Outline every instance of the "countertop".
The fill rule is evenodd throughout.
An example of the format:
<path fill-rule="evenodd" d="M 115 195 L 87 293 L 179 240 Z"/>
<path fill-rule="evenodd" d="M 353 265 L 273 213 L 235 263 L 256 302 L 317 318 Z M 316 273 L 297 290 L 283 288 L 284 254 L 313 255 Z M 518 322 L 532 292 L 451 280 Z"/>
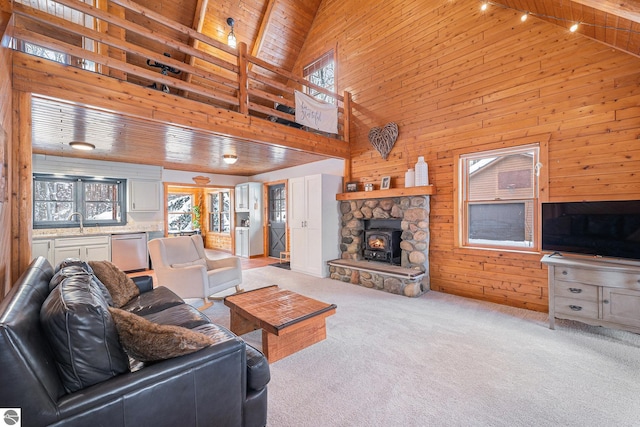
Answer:
<path fill-rule="evenodd" d="M 46 229 L 32 229 L 32 238 L 35 240 L 41 239 L 64 238 L 86 237 L 93 236 L 116 235 L 142 233 L 150 233 L 159 231 L 163 231 L 163 227 L 151 226 L 146 225 L 144 226 L 139 226 L 129 227 L 125 226 L 117 227 L 85 227 L 83 233 L 80 233 L 78 227 L 72 228 Z"/>

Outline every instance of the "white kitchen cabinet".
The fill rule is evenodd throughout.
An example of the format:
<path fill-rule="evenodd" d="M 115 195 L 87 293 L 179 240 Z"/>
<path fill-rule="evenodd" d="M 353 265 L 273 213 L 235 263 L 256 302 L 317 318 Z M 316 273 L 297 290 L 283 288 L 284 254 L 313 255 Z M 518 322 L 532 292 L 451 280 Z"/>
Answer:
<path fill-rule="evenodd" d="M 97 261 L 104 260 L 111 261 L 110 236 L 89 236 L 85 237 L 57 238 L 53 240 L 53 262 L 54 266 L 66 258 L 78 258 L 84 261 Z"/>
<path fill-rule="evenodd" d="M 340 217 L 335 194 L 341 192 L 342 184 L 342 178 L 338 176 L 319 174 L 289 180 L 289 227 L 291 232 L 290 241 L 290 251 L 291 269 L 318 277 L 326 277 L 328 273 L 327 261 L 340 257 L 339 240 Z"/>
<path fill-rule="evenodd" d="M 640 263 L 631 261 L 596 259 L 588 259 L 568 256 L 546 255 L 540 260 L 548 266 L 549 290 L 549 327 L 554 330 L 556 318 L 575 320 L 590 324 L 628 330 L 640 334 Z"/>
<path fill-rule="evenodd" d="M 53 239 L 34 239 L 32 242 L 32 259 L 42 256 L 51 261 L 53 259 L 52 255 L 53 255 Z"/>
<path fill-rule="evenodd" d="M 134 212 L 156 212 L 161 210 L 160 193 L 160 182 L 147 180 L 129 180 L 129 211 Z"/>
<path fill-rule="evenodd" d="M 255 182 L 236 185 L 236 212 L 235 221 L 236 225 L 247 224 L 246 226 L 240 226 L 236 228 L 236 236 L 238 236 L 238 229 L 244 230 L 242 236 L 245 241 L 241 242 L 236 241 L 236 253 L 238 256 L 249 257 L 262 256 L 264 253 L 264 232 L 263 203 L 263 183 Z M 238 253 L 238 246 L 242 246 L 241 254 Z M 246 245 L 246 251 L 244 247 L 242 244 Z"/>
<path fill-rule="evenodd" d="M 249 257 L 249 229 L 245 227 L 237 227 L 235 231 L 235 255 L 241 257 Z"/>
<path fill-rule="evenodd" d="M 236 185 L 235 190 L 235 212 L 249 212 L 250 184 L 245 182 L 244 184 L 240 184 Z"/>

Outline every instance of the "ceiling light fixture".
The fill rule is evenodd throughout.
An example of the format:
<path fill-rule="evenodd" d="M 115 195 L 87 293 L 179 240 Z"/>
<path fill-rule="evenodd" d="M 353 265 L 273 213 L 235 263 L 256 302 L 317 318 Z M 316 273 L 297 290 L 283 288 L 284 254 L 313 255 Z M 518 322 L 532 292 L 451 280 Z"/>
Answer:
<path fill-rule="evenodd" d="M 229 17 L 226 21 L 229 26 L 231 27 L 231 31 L 229 33 L 227 37 L 227 42 L 230 47 L 235 48 L 236 48 L 237 44 L 237 40 L 236 37 L 234 33 L 234 26 L 235 22 L 233 18 Z"/>
<path fill-rule="evenodd" d="M 80 150 L 88 151 L 93 150 L 96 148 L 93 144 L 85 142 L 79 141 L 73 141 L 68 144 L 72 147 L 72 148 Z"/>
<path fill-rule="evenodd" d="M 236 163 L 238 159 L 239 158 L 235 155 L 231 154 L 227 154 L 223 155 L 223 160 L 225 163 L 230 165 Z"/>
<path fill-rule="evenodd" d="M 520 19 L 521 19 L 521 22 L 525 22 L 527 19 L 529 14 L 527 13 L 529 12 L 527 12 L 523 14 Z"/>
<path fill-rule="evenodd" d="M 482 3 L 481 7 L 481 11 L 486 11 L 488 7 L 488 3 L 487 2 L 483 2 L 485 3 Z"/>
<path fill-rule="evenodd" d="M 569 31 L 572 32 L 576 32 L 578 28 L 579 24 L 578 23 L 574 23 L 570 28 Z"/>

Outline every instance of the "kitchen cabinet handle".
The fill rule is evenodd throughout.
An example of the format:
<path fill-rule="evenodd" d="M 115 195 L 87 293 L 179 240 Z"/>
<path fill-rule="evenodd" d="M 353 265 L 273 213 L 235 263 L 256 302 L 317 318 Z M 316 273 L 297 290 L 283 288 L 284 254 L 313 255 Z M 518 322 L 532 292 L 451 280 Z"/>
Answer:
<path fill-rule="evenodd" d="M 568 273 L 565 269 L 563 272 L 562 270 L 562 275 L 566 275 L 564 276 L 568 275 Z"/>
<path fill-rule="evenodd" d="M 608 301 L 610 300 L 607 299 L 603 300 L 604 305 L 605 304 L 608 304 L 610 302 Z"/>
<path fill-rule="evenodd" d="M 569 290 L 571 293 L 578 294 L 582 293 L 582 289 L 578 288 L 569 288 Z"/>
<path fill-rule="evenodd" d="M 569 305 L 569 308 L 574 311 L 581 311 L 583 307 L 574 305 Z"/>

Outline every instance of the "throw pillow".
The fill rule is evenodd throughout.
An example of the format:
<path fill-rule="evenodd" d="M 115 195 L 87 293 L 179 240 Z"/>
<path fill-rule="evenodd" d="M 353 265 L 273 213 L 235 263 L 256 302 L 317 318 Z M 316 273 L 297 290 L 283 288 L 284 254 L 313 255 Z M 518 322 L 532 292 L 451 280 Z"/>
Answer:
<path fill-rule="evenodd" d="M 171 325 L 162 325 L 151 322 L 138 315 L 114 307 L 108 308 L 113 318 L 120 337 L 120 341 L 126 352 L 132 357 L 143 362 L 149 362 L 167 359 L 192 353 L 211 345 L 215 342 L 212 338 L 198 332 L 195 332 L 183 327 Z"/>
<path fill-rule="evenodd" d="M 133 298 L 140 294 L 139 289 L 131 279 L 115 265 L 108 261 L 88 261 L 95 275 L 104 285 L 108 289 L 113 301 L 113 306 L 119 308 L 123 306 Z"/>
<path fill-rule="evenodd" d="M 106 380 L 114 376 L 128 371 L 128 359 L 119 341 L 118 331 L 108 310 L 108 305 L 101 291 L 88 274 L 71 276 L 64 279 L 50 292 L 40 309 L 40 321 L 48 340 L 65 389 L 70 393 Z"/>

